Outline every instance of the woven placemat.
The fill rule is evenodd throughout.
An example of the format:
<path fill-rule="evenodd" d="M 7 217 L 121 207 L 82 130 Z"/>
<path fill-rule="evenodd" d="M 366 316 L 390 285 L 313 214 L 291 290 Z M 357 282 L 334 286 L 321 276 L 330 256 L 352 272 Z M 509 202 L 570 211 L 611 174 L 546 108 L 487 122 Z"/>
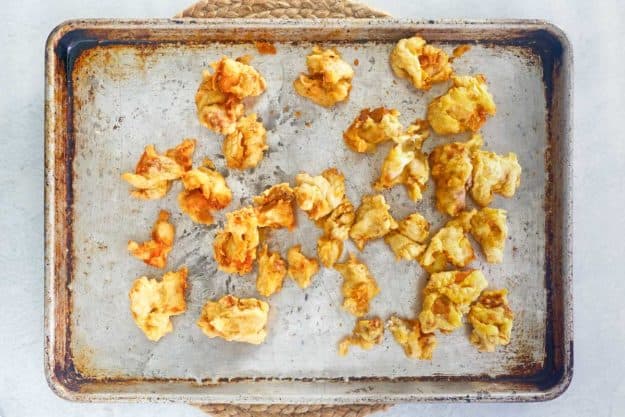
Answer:
<path fill-rule="evenodd" d="M 200 0 L 200 1 L 181 12 L 175 17 L 182 18 L 309 18 L 383 18 L 389 15 L 360 4 L 341 0 Z M 288 416 L 299 417 L 362 417 L 378 411 L 386 410 L 390 406 L 382 404 L 369 405 L 365 404 L 351 405 L 304 405 L 282 404 L 260 405 L 202 404 L 194 404 L 206 413 L 219 417 L 284 417 Z"/>

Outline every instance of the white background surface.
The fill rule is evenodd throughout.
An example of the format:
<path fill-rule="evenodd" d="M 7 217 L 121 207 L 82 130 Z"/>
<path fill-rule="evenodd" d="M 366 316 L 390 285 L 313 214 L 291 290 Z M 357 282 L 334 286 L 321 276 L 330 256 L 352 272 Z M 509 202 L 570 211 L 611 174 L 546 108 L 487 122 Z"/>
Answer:
<path fill-rule="evenodd" d="M 622 236 L 625 232 L 625 143 L 622 132 L 625 103 L 625 83 L 622 41 L 625 37 L 625 4 L 621 1 L 561 1 L 525 0 L 521 2 L 500 2 L 493 0 L 452 1 L 437 0 L 375 1 L 366 2 L 399 17 L 442 18 L 538 18 L 550 20 L 564 29 L 573 44 L 575 59 L 574 77 L 575 93 L 574 203 L 575 243 L 574 261 L 575 329 L 575 374 L 572 385 L 562 397 L 551 402 L 535 404 L 421 404 L 396 406 L 384 415 L 471 416 L 625 416 L 625 307 L 621 299 L 625 296 L 625 247 Z M 88 17 L 168 17 L 189 4 L 184 0 L 159 1 L 155 0 L 25 0 L 4 3 L 0 12 L 0 56 L 4 59 L 0 74 L 0 132 L 4 144 L 0 157 L 0 271 L 0 358 L 0 417 L 39 416 L 199 416 L 204 415 L 190 406 L 162 404 L 74 404 L 58 399 L 47 387 L 43 373 L 43 66 L 45 38 L 56 24 L 69 18 Z"/>

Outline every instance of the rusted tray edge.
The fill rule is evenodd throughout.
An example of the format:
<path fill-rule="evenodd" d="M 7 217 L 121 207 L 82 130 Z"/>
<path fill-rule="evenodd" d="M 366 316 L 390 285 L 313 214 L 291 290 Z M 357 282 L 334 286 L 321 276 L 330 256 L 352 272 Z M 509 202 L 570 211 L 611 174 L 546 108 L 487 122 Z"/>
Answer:
<path fill-rule="evenodd" d="M 344 20 L 313 21 L 263 20 L 219 20 L 209 23 L 187 19 L 137 21 L 97 20 L 80 20 L 63 23 L 50 34 L 46 47 L 45 156 L 45 371 L 49 385 L 61 397 L 76 401 L 153 400 L 195 402 L 268 402 L 264 397 L 223 395 L 202 386 L 203 392 L 185 394 L 180 390 L 156 393 L 149 388 L 149 382 L 137 384 L 133 393 L 120 389 L 92 391 L 88 381 L 82 381 L 74 370 L 62 336 L 68 334 L 69 328 L 63 319 L 69 292 L 65 285 L 66 262 L 71 253 L 67 250 L 69 242 L 67 233 L 69 201 L 65 201 L 67 187 L 71 185 L 71 175 L 67 177 L 67 162 L 71 160 L 71 147 L 57 148 L 54 143 L 69 140 L 62 122 L 68 115 L 59 113 L 58 101 L 63 99 L 64 71 L 55 58 L 55 49 L 61 39 L 72 30 L 94 28 L 139 28 L 176 30 L 182 27 L 198 29 L 218 25 L 248 29 L 267 30 L 273 27 L 301 27 L 306 24 L 329 29 L 340 21 L 345 28 Z M 558 374 L 545 375 L 546 385 L 533 389 L 528 384 L 527 390 L 478 392 L 463 394 L 448 393 L 441 395 L 414 392 L 383 395 L 359 392 L 356 382 L 349 382 L 353 392 L 336 396 L 333 400 L 337 403 L 417 401 L 537 401 L 555 398 L 566 390 L 572 378 L 573 354 L 571 278 L 572 280 L 572 215 L 571 164 L 572 131 L 570 111 L 572 100 L 571 88 L 572 52 L 565 34 L 558 28 L 546 22 L 534 20 L 478 21 L 441 20 L 355 20 L 347 25 L 360 30 L 393 26 L 415 30 L 434 27 L 438 30 L 478 29 L 486 32 L 497 25 L 499 29 L 523 32 L 541 30 L 548 34 L 561 48 L 561 54 L 550 76 L 554 77 L 551 94 L 557 94 L 559 99 L 557 108 L 551 103 L 552 118 L 549 128 L 550 134 L 559 145 L 552 151 L 552 160 L 559 160 L 558 169 L 552 169 L 552 185 L 557 192 L 553 194 L 559 209 L 550 230 L 555 243 L 551 259 L 558 259 L 551 270 L 559 279 L 551 279 L 550 298 L 551 314 L 559 317 L 558 328 L 553 330 L 557 346 L 553 346 Z M 319 403 L 319 397 L 313 394 L 302 397 L 301 392 L 290 396 L 286 391 L 284 397 L 275 402 Z M 281 389 L 295 382 L 272 382 L 273 389 Z"/>

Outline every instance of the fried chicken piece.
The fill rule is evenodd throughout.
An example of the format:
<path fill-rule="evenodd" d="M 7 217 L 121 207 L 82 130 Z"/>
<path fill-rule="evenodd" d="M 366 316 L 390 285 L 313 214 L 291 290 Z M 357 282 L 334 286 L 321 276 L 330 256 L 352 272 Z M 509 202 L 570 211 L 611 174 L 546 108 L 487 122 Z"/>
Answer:
<path fill-rule="evenodd" d="M 426 154 L 421 151 L 422 144 L 429 135 L 426 121 L 416 120 L 413 124 L 409 125 L 406 131 L 394 139 L 397 143 L 389 152 L 382 166 L 380 177 L 374 184 L 374 188 L 379 191 L 383 189 L 390 188 L 398 184 L 404 184 L 411 200 L 418 201 L 422 198 L 422 191 L 426 189 L 426 184 L 429 178 L 429 166 Z"/>
<path fill-rule="evenodd" d="M 301 74 L 294 82 L 294 88 L 298 94 L 309 99 L 319 105 L 326 107 L 330 107 L 337 103 L 346 99 L 349 95 L 351 88 L 351 81 L 354 75 L 354 72 L 350 65 L 343 61 L 339 52 L 334 49 L 324 49 L 316 45 L 307 57 L 308 74 Z"/>
<path fill-rule="evenodd" d="M 269 306 L 266 302 L 253 298 L 238 298 L 232 295 L 226 295 L 217 301 L 207 301 L 203 308 L 197 324 L 208 338 L 220 337 L 227 341 L 243 342 L 253 344 L 262 344 L 266 337 L 266 326 L 268 318 Z"/>
<path fill-rule="evenodd" d="M 430 224 L 423 216 L 418 213 L 414 213 L 401 220 L 398 224 L 398 228 L 387 234 L 384 239 L 393 251 L 397 260 L 403 259 L 406 260 L 416 260 L 422 252 L 426 249 L 425 241 L 428 237 Z"/>
<path fill-rule="evenodd" d="M 400 114 L 396 109 L 388 109 L 380 107 L 372 110 L 368 108 L 363 109 L 344 133 L 343 137 L 347 146 L 354 151 L 362 153 L 365 152 L 369 153 L 374 152 L 379 144 L 397 138 L 401 133 L 403 128 L 398 118 Z"/>
<path fill-rule="evenodd" d="M 182 168 L 184 172 L 188 171 L 192 168 L 193 162 L 192 157 L 195 150 L 196 143 L 196 139 L 185 138 L 180 144 L 173 148 L 167 150 L 164 155 L 172 159 Z"/>
<path fill-rule="evenodd" d="M 366 265 L 359 260 L 351 253 L 347 262 L 334 265 L 335 269 L 343 276 L 344 280 L 342 287 L 342 292 L 344 299 L 342 306 L 345 310 L 357 317 L 361 317 L 368 313 L 370 301 L 379 293 L 379 288 L 374 278 Z"/>
<path fill-rule="evenodd" d="M 184 172 L 184 168 L 176 162 L 176 160 L 167 156 L 158 154 L 153 145 L 147 145 L 135 169 L 135 173 L 126 172 L 121 175 L 122 179 L 126 181 L 136 189 L 131 192 L 132 196 L 139 199 L 156 199 L 161 198 L 166 194 L 170 187 L 171 181 L 180 178 Z"/>
<path fill-rule="evenodd" d="M 252 207 L 244 207 L 240 209 L 226 214 L 226 225 L 223 230 L 218 232 L 213 242 L 214 256 L 220 270 L 229 273 L 237 273 L 241 275 L 247 274 L 252 270 L 254 261 L 256 260 L 256 249 L 259 243 L 258 219 Z"/>
<path fill-rule="evenodd" d="M 432 177 L 436 186 L 436 206 L 438 210 L 453 217 L 459 214 L 466 207 L 466 192 L 470 182 L 473 169 L 471 157 L 473 152 L 481 147 L 483 140 L 481 135 L 475 133 L 469 141 L 465 142 L 455 142 L 437 146 L 431 153 L 429 157 L 431 168 Z"/>
<path fill-rule="evenodd" d="M 436 233 L 431 239 L 419 260 L 422 267 L 431 273 L 442 271 L 450 264 L 456 267 L 462 267 L 466 266 L 476 258 L 471 244 L 462 227 L 447 224 Z"/>
<path fill-rule="evenodd" d="M 301 245 L 297 245 L 290 248 L 287 253 L 288 271 L 288 275 L 302 288 L 306 288 L 310 285 L 312 277 L 319 272 L 319 264 L 317 260 L 313 258 L 307 258 L 301 251 Z"/>
<path fill-rule="evenodd" d="M 408 358 L 426 360 L 431 360 L 433 352 L 437 344 L 436 336 L 432 333 L 426 333 L 422 332 L 420 322 L 416 320 L 405 319 L 392 315 L 388 322 L 388 326 L 396 342 L 401 345 L 405 353 Z"/>
<path fill-rule="evenodd" d="M 158 268 L 164 268 L 166 264 L 168 254 L 171 250 L 173 246 L 175 232 L 175 228 L 169 221 L 170 213 L 164 210 L 161 210 L 155 223 L 152 230 L 152 239 L 146 242 L 140 243 L 130 240 L 127 247 L 131 255 L 143 261 L 149 265 Z"/>
<path fill-rule="evenodd" d="M 469 211 L 463 211 L 459 213 L 456 217 L 450 220 L 446 224 L 446 226 L 453 226 L 461 228 L 464 233 L 470 233 L 472 229 L 471 222 L 472 218 L 477 212 L 477 210 L 473 209 Z"/>
<path fill-rule="evenodd" d="M 187 286 L 187 267 L 181 267 L 178 271 L 165 273 L 160 281 L 143 276 L 135 280 L 129 293 L 130 308 L 134 321 L 150 341 L 156 341 L 174 329 L 169 317 L 181 314 L 186 311 L 185 291 Z"/>
<path fill-rule="evenodd" d="M 379 317 L 373 317 L 375 318 L 357 320 L 355 326 L 351 335 L 344 338 L 339 344 L 339 354 L 343 356 L 347 355 L 350 345 L 358 346 L 364 350 L 369 350 L 374 346 L 382 342 L 384 331 L 384 327 L 382 321 Z"/>
<path fill-rule="evenodd" d="M 258 220 L 259 227 L 282 228 L 286 228 L 293 231 L 296 225 L 296 217 L 294 208 L 295 198 L 294 190 L 290 187 L 288 183 L 279 183 L 264 191 L 261 195 L 253 197 L 253 200 Z"/>
<path fill-rule="evenodd" d="M 433 332 L 437 329 L 444 333 L 449 333 L 462 325 L 462 316 L 468 312 L 470 304 L 478 298 L 480 293 L 486 288 L 488 284 L 482 272 L 477 270 L 455 271 L 440 272 L 432 274 L 423 291 L 424 298 L 421 312 L 418 317 L 422 332 L 429 333 Z"/>
<path fill-rule="evenodd" d="M 343 240 L 331 238 L 331 237 L 324 235 L 319 238 L 317 242 L 317 248 L 318 256 L 320 261 L 324 266 L 329 268 L 333 267 L 340 257 L 342 255 L 344 246 Z"/>
<path fill-rule="evenodd" d="M 391 66 L 397 77 L 409 79 L 416 89 L 429 90 L 432 83 L 442 82 L 448 80 L 453 72 L 448 55 L 442 50 L 426 43 L 424 39 L 418 36 L 414 36 L 406 39 L 401 39 L 396 45 L 391 53 L 390 58 Z"/>
<path fill-rule="evenodd" d="M 472 155 L 473 173 L 473 182 L 471 190 L 471 195 L 475 202 L 483 207 L 487 206 L 492 202 L 494 192 L 505 197 L 512 197 L 520 184 L 520 178 L 522 169 L 518 162 L 516 154 L 508 153 L 505 157 L 489 151 L 476 150 Z"/>
<path fill-rule="evenodd" d="M 222 146 L 222 150 L 225 157 L 227 166 L 230 168 L 243 170 L 244 169 L 256 167 L 263 158 L 264 152 L 268 147 L 266 140 L 266 130 L 262 124 L 257 119 L 257 115 L 253 113 L 237 120 L 235 130 L 227 135 L 224 139 Z"/>
<path fill-rule="evenodd" d="M 214 84 L 217 90 L 227 94 L 231 94 L 240 99 L 261 95 L 265 90 L 266 84 L 265 79 L 251 66 L 243 59 L 234 60 L 227 57 L 222 57 L 219 61 L 212 63 L 211 66 L 214 70 Z"/>
<path fill-rule="evenodd" d="M 332 212 L 343 200 L 345 195 L 345 186 L 343 174 L 335 168 L 330 168 L 325 170 L 319 175 L 313 177 L 306 173 L 301 173 L 296 175 L 296 181 L 297 185 L 294 189 L 297 203 L 300 209 L 306 212 L 311 220 L 318 220 Z"/>
<path fill-rule="evenodd" d="M 497 345 L 507 345 L 510 341 L 510 337 L 514 318 L 514 314 L 509 306 L 507 298 L 508 289 L 501 289 L 499 290 L 485 290 L 480 296 L 476 303 L 473 304 L 468 315 L 468 319 L 473 328 L 470 338 L 471 343 L 478 347 L 481 352 L 494 352 Z"/>
<path fill-rule="evenodd" d="M 367 195 L 362 198 L 361 206 L 356 210 L 356 219 L 350 230 L 350 237 L 361 251 L 368 240 L 379 238 L 384 236 L 399 226 L 388 211 L 390 207 L 386 202 L 383 195 Z"/>
<path fill-rule="evenodd" d="M 479 243 L 489 263 L 501 263 L 503 259 L 503 253 L 508 232 L 506 221 L 507 219 L 507 212 L 502 209 L 487 208 L 480 209 L 472 218 L 471 221 L 471 232 L 476 241 Z"/>
<path fill-rule="evenodd" d="M 488 116 L 493 116 L 496 112 L 496 106 L 491 95 L 487 89 L 485 76 L 481 75 L 473 76 L 452 76 L 453 85 L 445 94 L 434 99 L 428 106 L 427 118 L 430 125 L 437 134 L 444 135 L 455 134 L 468 131 L 477 132 L 485 122 Z"/>
<path fill-rule="evenodd" d="M 209 159 L 205 159 L 203 166 L 190 170 L 183 175 L 182 180 L 184 189 L 178 196 L 178 202 L 181 210 L 189 215 L 194 222 L 208 225 L 214 223 L 213 212 L 224 208 L 228 206 L 232 199 L 232 193 L 224 178 L 219 172 L 215 170 L 214 164 Z"/>
<path fill-rule="evenodd" d="M 336 239 L 344 241 L 349 237 L 349 232 L 355 219 L 355 212 L 352 203 L 346 198 L 344 198 L 340 205 L 334 208 L 330 214 L 318 221 L 318 225 L 323 229 L 325 235 L 333 239 Z"/>
<path fill-rule="evenodd" d="M 266 244 L 265 243 L 258 255 L 258 273 L 256 283 L 257 292 L 263 296 L 267 297 L 281 290 L 283 282 L 287 272 L 286 262 L 282 259 L 278 253 L 270 253 Z"/>
<path fill-rule="evenodd" d="M 195 100 L 198 118 L 201 124 L 213 131 L 223 134 L 228 134 L 236 130 L 236 121 L 243 115 L 244 107 L 240 100 L 237 96 L 220 91 L 215 81 L 215 76 L 205 69 L 202 75 L 203 79 L 195 95 Z"/>

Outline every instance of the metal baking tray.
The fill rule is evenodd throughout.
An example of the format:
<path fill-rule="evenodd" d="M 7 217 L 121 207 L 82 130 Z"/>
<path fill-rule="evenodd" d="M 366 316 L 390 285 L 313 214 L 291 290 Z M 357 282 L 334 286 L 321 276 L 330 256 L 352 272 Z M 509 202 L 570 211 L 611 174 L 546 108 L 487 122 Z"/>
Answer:
<path fill-rule="evenodd" d="M 46 371 L 50 386 L 60 396 L 75 401 L 130 400 L 159 400 L 210 403 L 360 403 L 414 401 L 536 401 L 554 398 L 566 389 L 572 377 L 573 350 L 571 280 L 571 48 L 560 29 L 540 21 L 309 20 L 180 20 L 103 20 L 71 21 L 58 26 L 50 35 L 46 49 L 45 197 L 46 215 L 45 295 Z M 520 189 L 513 199 L 496 198 L 494 205 L 508 210 L 510 234 L 503 265 L 488 265 L 480 258 L 470 266 L 483 269 L 492 287 L 507 286 L 516 318 L 511 344 L 491 354 L 480 353 L 468 343 L 467 330 L 440 337 L 433 361 L 409 361 L 387 333 L 382 344 L 369 351 L 354 350 L 345 358 L 336 355 L 337 342 L 353 328 L 354 319 L 340 309 L 340 278 L 336 271 L 323 270 L 305 292 L 289 281 L 282 292 L 272 297 L 268 339 L 261 347 L 205 338 L 195 324 L 203 302 L 230 292 L 240 296 L 254 296 L 254 276 L 230 276 L 216 270 L 210 244 L 218 226 L 196 226 L 176 208 L 176 187 L 162 200 L 145 202 L 131 199 L 119 173 L 132 169 L 146 143 L 165 149 L 187 137 L 197 137 L 196 163 L 208 155 L 226 175 L 236 198 L 227 210 L 237 209 L 270 184 L 293 180 L 296 173 L 303 170 L 314 174 L 329 166 L 337 166 L 346 174 L 349 197 L 358 205 L 361 195 L 369 193 L 387 148 L 367 157 L 348 151 L 340 136 L 362 107 L 397 107 L 404 125 L 424 115 L 427 103 L 447 87 L 440 84 L 424 94 L 392 76 L 387 57 L 396 40 L 416 33 L 448 50 L 468 42 L 472 51 L 453 62 L 458 74 L 485 73 L 499 111 L 484 127 L 485 148 L 500 152 L 516 151 L 524 171 Z M 253 55 L 253 65 L 267 78 L 268 90 L 247 107 L 260 115 L 268 129 L 269 152 L 258 168 L 244 172 L 226 171 L 220 152 L 221 137 L 198 125 L 193 98 L 203 69 L 222 56 Z M 128 239 L 145 239 L 160 208 L 171 210 L 178 237 L 168 265 L 172 269 L 184 264 L 190 268 L 189 311 L 173 319 L 175 331 L 156 344 L 148 341 L 130 319 L 127 295 L 132 280 L 141 275 L 160 276 L 159 272 L 130 257 L 124 248 Z M 369 244 L 359 256 L 365 259 L 382 289 L 372 304 L 371 315 L 416 315 L 426 275 L 416 263 L 396 262 L 382 241 Z M 337 47 L 356 71 L 350 100 L 328 111 L 294 94 L 291 82 L 305 67 L 305 57 L 314 43 Z M 445 219 L 433 209 L 431 184 L 422 203 L 411 203 L 400 186 L 384 193 L 397 219 L 417 210 L 439 227 Z M 295 232 L 275 232 L 270 244 L 283 252 L 297 241 L 312 255 L 319 230 L 303 216 Z M 256 39 L 275 43 L 277 55 L 260 55 L 253 45 Z M 449 139 L 434 136 L 426 142 L 426 150 Z"/>

